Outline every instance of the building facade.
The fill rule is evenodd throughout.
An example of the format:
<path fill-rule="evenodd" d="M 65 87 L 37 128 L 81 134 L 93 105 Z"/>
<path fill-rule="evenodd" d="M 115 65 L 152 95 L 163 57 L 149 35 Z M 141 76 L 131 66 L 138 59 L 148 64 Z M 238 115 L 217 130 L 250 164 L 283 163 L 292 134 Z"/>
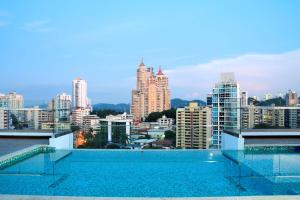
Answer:
<path fill-rule="evenodd" d="M 242 91 L 241 94 L 241 106 L 247 106 L 248 104 L 248 92 L 246 91 Z"/>
<path fill-rule="evenodd" d="M 170 118 L 167 118 L 164 114 L 162 117 L 157 120 L 158 124 L 159 127 L 168 128 L 172 128 L 173 122 L 174 124 L 174 119 Z"/>
<path fill-rule="evenodd" d="M 9 129 L 10 127 L 10 114 L 9 110 L 0 109 L 0 129 Z"/>
<path fill-rule="evenodd" d="M 10 92 L 10 93 L 6 95 L 2 94 L 0 94 L 0 108 L 11 110 L 14 112 L 13 110 L 20 109 L 24 108 L 24 97 L 22 95 L 18 94 L 15 92 Z"/>
<path fill-rule="evenodd" d="M 112 116 L 108 116 L 104 119 L 100 119 L 100 134 L 107 139 L 107 143 L 116 143 L 125 145 L 125 144 L 129 143 L 130 139 L 130 134 L 132 122 L 134 120 L 130 119 L 125 119 L 120 115 L 114 116 L 110 115 Z"/>
<path fill-rule="evenodd" d="M 240 129 L 240 90 L 239 85 L 235 79 L 234 73 L 222 73 L 221 76 L 220 82 L 216 84 L 213 90 L 212 116 L 213 128 L 213 134 L 212 143 L 214 147 L 219 148 L 221 147 L 221 134 L 224 129 Z"/>
<path fill-rule="evenodd" d="M 199 107 L 197 103 L 190 103 L 189 107 L 182 108 L 178 108 L 176 112 L 176 147 L 181 148 L 207 149 L 210 147 L 212 130 L 211 125 L 211 107 Z"/>
<path fill-rule="evenodd" d="M 288 106 L 298 106 L 298 104 L 299 102 L 297 93 L 295 91 L 289 90 L 285 97 L 287 107 Z"/>
<path fill-rule="evenodd" d="M 100 129 L 100 118 L 96 115 L 88 115 L 83 117 L 83 127 L 84 131 L 88 131 L 92 130 L 94 132 L 98 132 Z"/>
<path fill-rule="evenodd" d="M 89 115 L 90 114 L 90 110 L 89 109 L 79 108 L 75 108 L 77 109 L 73 109 L 71 113 L 71 124 L 76 126 L 80 126 L 78 127 L 83 128 L 83 119 L 84 117 Z"/>
<path fill-rule="evenodd" d="M 170 109 L 171 105 L 171 92 L 169 88 L 168 81 L 168 77 L 164 74 L 160 68 L 157 74 L 154 73 L 153 68 L 147 68 L 143 61 L 142 61 L 137 70 L 137 80 L 136 89 L 132 90 L 132 100 L 131 111 L 134 117 L 134 120 L 139 121 L 143 120 L 146 117 L 152 112 L 159 112 Z"/>
<path fill-rule="evenodd" d="M 70 117 L 72 108 L 72 99 L 71 95 L 67 95 L 66 93 L 62 93 L 57 95 L 54 101 L 54 108 L 56 117 L 58 121 L 70 121 Z"/>
<path fill-rule="evenodd" d="M 78 79 L 73 80 L 72 91 L 72 96 L 73 108 L 82 108 L 86 109 L 90 108 L 91 105 L 87 95 L 87 82 L 84 80 L 80 78 L 76 78 Z"/>

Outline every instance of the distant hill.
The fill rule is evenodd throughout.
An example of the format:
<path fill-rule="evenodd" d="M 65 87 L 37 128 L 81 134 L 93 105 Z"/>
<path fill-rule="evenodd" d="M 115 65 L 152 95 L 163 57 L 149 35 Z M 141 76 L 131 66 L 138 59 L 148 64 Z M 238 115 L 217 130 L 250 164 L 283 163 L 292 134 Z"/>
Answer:
<path fill-rule="evenodd" d="M 286 103 L 285 99 L 281 98 L 282 97 L 273 98 L 268 100 L 262 101 L 257 101 L 250 97 L 248 98 L 248 102 L 249 104 L 253 103 L 253 105 L 260 106 L 271 106 L 273 104 L 276 106 L 285 106 L 286 104 Z"/>
<path fill-rule="evenodd" d="M 174 108 L 178 108 L 188 106 L 190 102 L 196 102 L 201 106 L 205 106 L 206 104 L 207 103 L 201 100 L 190 100 L 192 101 L 184 100 L 179 98 L 175 98 L 171 100 L 171 107 Z"/>
<path fill-rule="evenodd" d="M 102 103 L 98 103 L 98 104 L 93 105 L 93 109 L 96 110 L 113 110 L 119 112 L 125 112 L 129 113 L 130 111 L 130 104 L 123 103 L 117 104 Z M 172 108 L 178 108 L 188 106 L 189 103 L 192 102 L 197 102 L 198 104 L 203 106 L 207 103 L 201 100 L 195 100 L 191 101 L 185 100 L 178 98 L 176 98 L 171 100 L 171 104 Z"/>
<path fill-rule="evenodd" d="M 100 103 L 93 105 L 93 109 L 96 110 L 113 110 L 119 112 L 125 112 L 129 113 L 130 111 L 130 104 L 121 103 L 119 104 L 115 104 L 103 103 Z"/>

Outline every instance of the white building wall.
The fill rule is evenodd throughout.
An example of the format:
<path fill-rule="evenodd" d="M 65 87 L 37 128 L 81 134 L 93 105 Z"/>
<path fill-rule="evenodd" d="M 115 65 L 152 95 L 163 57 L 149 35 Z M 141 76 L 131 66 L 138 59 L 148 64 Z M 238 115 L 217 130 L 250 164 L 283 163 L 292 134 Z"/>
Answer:
<path fill-rule="evenodd" d="M 55 138 L 50 138 L 49 141 L 49 145 L 55 147 L 57 149 L 64 149 L 69 150 L 73 149 L 73 133 L 71 133 Z"/>
<path fill-rule="evenodd" d="M 240 137 L 236 137 L 226 133 L 222 132 L 222 150 L 243 150 L 244 148 L 244 138 Z"/>

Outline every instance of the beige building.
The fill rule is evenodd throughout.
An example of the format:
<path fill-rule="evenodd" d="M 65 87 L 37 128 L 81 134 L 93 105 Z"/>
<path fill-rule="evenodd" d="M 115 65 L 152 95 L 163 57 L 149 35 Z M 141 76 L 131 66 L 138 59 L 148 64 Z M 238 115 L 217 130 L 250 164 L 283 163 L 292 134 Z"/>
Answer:
<path fill-rule="evenodd" d="M 92 129 L 94 131 L 99 131 L 100 129 L 100 118 L 96 115 L 86 115 L 88 116 L 83 116 L 83 127 L 84 131 L 88 131 Z"/>
<path fill-rule="evenodd" d="M 132 91 L 132 102 L 131 111 L 133 115 L 135 121 L 139 121 L 143 119 L 148 116 L 151 112 L 159 112 L 170 109 L 171 105 L 170 100 L 171 92 L 169 88 L 168 81 L 168 77 L 164 74 L 160 68 L 157 74 L 154 73 L 153 68 L 147 68 L 143 61 L 142 61 L 137 70 L 137 82 L 136 89 Z"/>
<path fill-rule="evenodd" d="M 177 109 L 176 116 L 177 127 L 176 128 L 176 147 L 185 148 L 208 149 L 211 143 L 211 136 L 212 132 L 211 123 L 212 125 L 211 116 L 211 107 L 199 107 L 197 103 L 190 103 L 189 107 L 181 108 Z"/>
<path fill-rule="evenodd" d="M 249 106 L 243 107 L 241 113 L 241 124 L 243 129 L 251 129 L 255 128 L 255 126 L 262 124 L 263 124 L 274 127 L 285 127 L 285 110 L 287 107 L 264 106 L 257 106 L 251 105 Z"/>
<path fill-rule="evenodd" d="M 74 108 L 71 114 L 71 123 L 72 125 L 76 125 L 80 127 L 81 128 L 83 128 L 84 123 L 83 125 L 84 120 L 83 119 L 84 117 L 89 115 L 90 113 L 90 109 L 78 108 L 75 109 Z"/>

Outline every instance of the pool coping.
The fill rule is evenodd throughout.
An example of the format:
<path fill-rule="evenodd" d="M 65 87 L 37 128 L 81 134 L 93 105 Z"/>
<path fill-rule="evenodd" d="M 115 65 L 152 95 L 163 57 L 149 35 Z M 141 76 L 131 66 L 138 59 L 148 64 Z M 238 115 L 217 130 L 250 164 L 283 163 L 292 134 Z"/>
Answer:
<path fill-rule="evenodd" d="M 55 148 L 48 145 L 35 145 L 28 147 L 8 154 L 6 154 L 0 157 L 0 169 L 3 169 L 11 166 L 19 162 L 27 159 L 41 153 L 51 152 L 55 151 Z"/>
<path fill-rule="evenodd" d="M 26 195 L 0 195 L 0 199 L 7 200 L 270 200 L 268 199 L 277 200 L 300 200 L 300 195 L 290 195 L 268 196 L 239 196 L 217 197 L 170 197 L 172 198 L 164 197 L 160 198 L 160 197 L 156 198 L 155 196 L 154 198 L 148 197 L 89 197 L 67 196 L 46 196 Z"/>

